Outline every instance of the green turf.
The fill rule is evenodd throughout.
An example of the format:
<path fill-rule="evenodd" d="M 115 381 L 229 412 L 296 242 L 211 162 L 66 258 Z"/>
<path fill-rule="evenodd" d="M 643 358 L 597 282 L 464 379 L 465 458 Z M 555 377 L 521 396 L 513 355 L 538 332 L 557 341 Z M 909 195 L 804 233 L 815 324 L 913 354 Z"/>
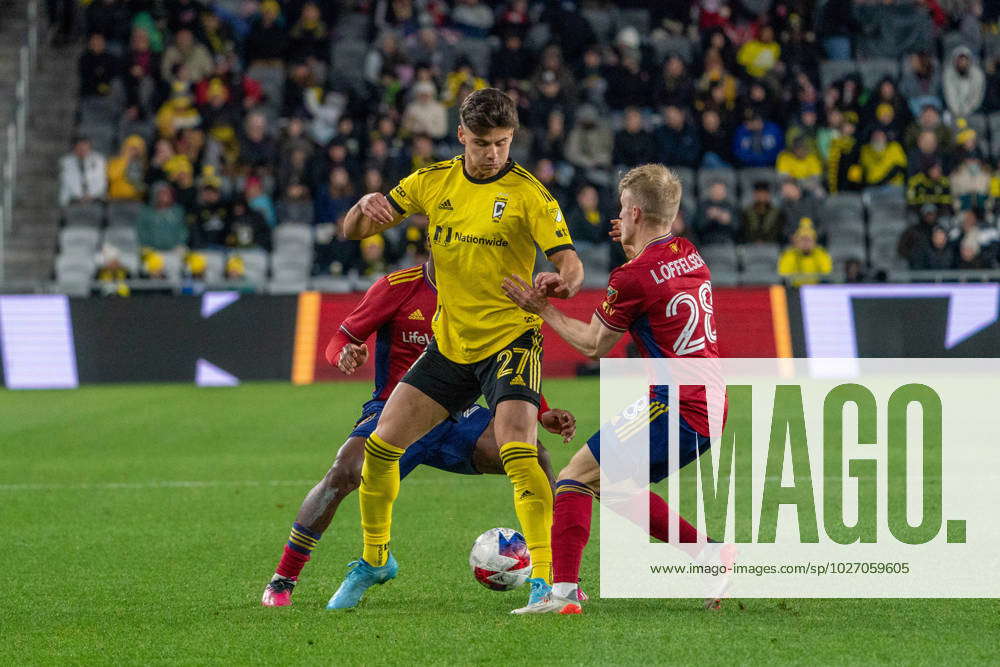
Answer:
<path fill-rule="evenodd" d="M 512 617 L 506 612 L 525 602 L 525 592 L 492 593 L 473 582 L 465 560 L 473 537 L 495 525 L 516 526 L 507 480 L 499 477 L 463 477 L 421 469 L 404 482 L 393 525 L 394 549 L 402 565 L 399 579 L 379 589 L 354 613 L 330 613 L 322 608 L 360 547 L 357 502 L 348 499 L 306 570 L 291 609 L 262 609 L 258 601 L 309 481 L 321 477 L 370 389 L 355 382 L 304 387 L 264 383 L 219 390 L 176 385 L 96 387 L 67 392 L 0 392 L 0 559 L 5 577 L 0 613 L 0 663 L 208 663 L 544 663 L 555 664 L 718 663 L 942 663 L 994 661 L 998 611 L 995 600 L 747 600 L 711 614 L 689 600 L 593 600 L 582 617 Z M 553 406 L 578 407 L 597 405 L 596 381 L 547 381 L 546 392 Z M 596 593 L 598 560 L 592 544 L 582 573 L 587 588 Z M 557 468 L 576 447 L 562 447 L 547 437 Z M 594 417 L 580 414 L 582 436 L 595 428 Z M 180 486 L 169 482 L 205 482 L 199 486 Z"/>

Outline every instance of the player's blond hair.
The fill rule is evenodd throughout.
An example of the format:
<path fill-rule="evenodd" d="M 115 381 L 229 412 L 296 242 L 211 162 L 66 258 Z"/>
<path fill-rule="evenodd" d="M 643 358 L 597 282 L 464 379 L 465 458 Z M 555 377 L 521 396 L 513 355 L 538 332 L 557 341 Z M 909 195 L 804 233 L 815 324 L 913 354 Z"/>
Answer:
<path fill-rule="evenodd" d="M 619 185 L 619 194 L 627 189 L 644 216 L 666 223 L 672 223 L 679 210 L 682 194 L 682 184 L 675 172 L 661 164 L 652 163 L 636 167 L 628 171 L 621 179 Z"/>

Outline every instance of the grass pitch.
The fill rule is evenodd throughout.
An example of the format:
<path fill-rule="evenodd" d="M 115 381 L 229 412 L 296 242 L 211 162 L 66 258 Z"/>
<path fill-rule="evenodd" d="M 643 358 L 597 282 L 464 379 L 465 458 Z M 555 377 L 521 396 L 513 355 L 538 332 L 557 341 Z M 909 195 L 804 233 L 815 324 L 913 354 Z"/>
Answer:
<path fill-rule="evenodd" d="M 183 385 L 92 387 L 72 392 L 0 392 L 0 558 L 4 571 L 4 600 L 0 605 L 0 663 L 451 663 L 645 664 L 654 663 L 919 663 L 994 662 L 1000 606 L 993 600 L 748 600 L 709 614 L 695 600 L 592 600 L 582 617 L 511 617 L 508 610 L 525 604 L 526 590 L 495 594 L 475 584 L 467 568 L 468 549 L 477 534 L 496 525 L 516 526 L 507 479 L 498 476 L 464 477 L 421 468 L 404 481 L 393 524 L 394 549 L 402 566 L 398 580 L 374 590 L 358 611 L 337 614 L 322 609 L 360 548 L 357 501 L 346 500 L 303 575 L 291 609 L 261 609 L 258 600 L 277 560 L 302 496 L 327 468 L 371 389 L 364 383 L 341 383 L 304 387 L 259 383 L 232 389 L 201 389 Z M 557 470 L 596 425 L 596 416 L 582 411 L 599 403 L 595 380 L 547 381 L 550 404 L 579 411 L 578 442 L 566 447 L 544 434 Z M 585 560 L 583 582 L 592 595 L 598 593 L 597 522 Z"/>

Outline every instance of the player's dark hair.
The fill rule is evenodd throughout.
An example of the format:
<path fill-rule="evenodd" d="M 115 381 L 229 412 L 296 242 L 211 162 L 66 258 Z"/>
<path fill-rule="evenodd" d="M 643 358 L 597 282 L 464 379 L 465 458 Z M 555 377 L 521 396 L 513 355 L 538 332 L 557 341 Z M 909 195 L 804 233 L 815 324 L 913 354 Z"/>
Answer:
<path fill-rule="evenodd" d="M 517 110 L 514 101 L 501 90 L 494 88 L 485 88 L 473 92 L 466 97 L 461 106 L 459 112 L 460 123 L 473 134 L 482 135 L 495 128 L 508 128 L 516 130 L 519 125 Z"/>

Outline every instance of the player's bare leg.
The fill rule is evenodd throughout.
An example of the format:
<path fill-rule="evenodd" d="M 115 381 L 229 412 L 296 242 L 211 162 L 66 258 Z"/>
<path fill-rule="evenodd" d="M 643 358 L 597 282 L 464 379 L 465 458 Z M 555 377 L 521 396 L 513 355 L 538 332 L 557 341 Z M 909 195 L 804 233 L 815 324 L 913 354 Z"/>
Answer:
<path fill-rule="evenodd" d="M 327 604 L 327 609 L 349 609 L 356 606 L 367 589 L 376 584 L 383 584 L 396 576 L 398 565 L 389 550 L 390 532 L 393 502 L 398 494 L 400 482 L 399 460 L 407 447 L 426 434 L 448 416 L 447 410 L 421 391 L 402 381 L 395 388 L 387 401 L 374 432 L 366 440 L 359 495 L 364 545 L 362 558 L 348 565 L 351 569 L 347 577 Z"/>
<path fill-rule="evenodd" d="M 322 480 L 309 491 L 300 507 L 282 557 L 271 580 L 265 589 L 262 599 L 263 606 L 287 606 L 291 604 L 291 596 L 301 570 L 310 559 L 312 550 L 329 525 L 343 499 L 355 490 L 360 482 L 364 452 L 364 437 L 351 437 L 341 447 L 333 464 Z"/>

